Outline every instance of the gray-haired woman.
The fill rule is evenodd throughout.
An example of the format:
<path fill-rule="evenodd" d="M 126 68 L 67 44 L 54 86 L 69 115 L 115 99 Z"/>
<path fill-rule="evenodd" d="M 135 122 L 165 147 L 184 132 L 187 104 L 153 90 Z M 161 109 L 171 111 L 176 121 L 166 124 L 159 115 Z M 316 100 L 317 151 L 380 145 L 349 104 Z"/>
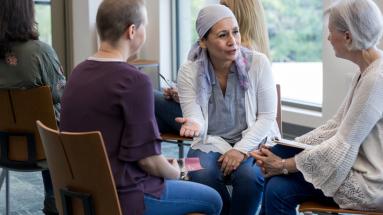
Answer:
<path fill-rule="evenodd" d="M 383 22 L 382 15 L 376 4 L 371 0 L 342 0 L 330 7 L 329 27 L 329 34 L 328 38 L 334 49 L 336 56 L 350 61 L 356 64 L 360 70 L 355 76 L 348 94 L 336 115 L 322 126 L 296 139 L 299 142 L 313 145 L 313 148 L 300 151 L 279 146 L 269 149 L 265 148 L 255 151 L 253 155 L 267 178 L 265 184 L 261 214 L 296 214 L 296 205 L 308 199 L 321 199 L 327 201 L 334 201 L 342 208 L 372 211 L 383 211 L 383 78 L 383 52 L 376 47 L 381 38 L 383 30 Z"/>

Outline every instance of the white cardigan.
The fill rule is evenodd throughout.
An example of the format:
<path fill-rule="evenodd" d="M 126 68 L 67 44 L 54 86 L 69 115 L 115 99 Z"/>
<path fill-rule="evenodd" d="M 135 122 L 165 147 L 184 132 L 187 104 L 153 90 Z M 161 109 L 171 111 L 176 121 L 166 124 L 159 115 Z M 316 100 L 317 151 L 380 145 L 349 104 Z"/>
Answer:
<path fill-rule="evenodd" d="M 200 125 L 201 129 L 201 135 L 193 139 L 192 146 L 193 149 L 199 149 L 205 152 L 218 152 L 222 154 L 233 148 L 247 154 L 249 152 L 255 149 L 262 140 L 266 137 L 280 136 L 276 120 L 277 101 L 276 86 L 272 76 L 271 67 L 269 61 L 263 54 L 256 52 L 252 52 L 250 61 L 251 65 L 248 72 L 249 78 L 249 87 L 245 94 L 245 105 L 247 129 L 242 132 L 242 139 L 238 142 L 233 147 L 222 138 L 218 136 L 207 135 L 208 123 L 208 106 L 202 107 L 196 102 L 197 90 L 197 76 L 198 74 L 196 62 L 189 61 L 182 65 L 179 71 L 177 84 L 182 111 L 184 117 L 190 118 Z"/>
<path fill-rule="evenodd" d="M 336 115 L 322 126 L 300 137 L 296 138 L 297 141 L 309 144 L 316 145 L 313 149 L 306 150 L 295 156 L 297 167 L 303 174 L 306 180 L 323 191 L 326 196 L 332 196 L 341 208 L 345 208 L 367 210 L 383 210 L 383 91 L 383 58 L 373 62 L 362 74 L 358 83 L 359 72 L 355 77 L 347 96 Z"/>

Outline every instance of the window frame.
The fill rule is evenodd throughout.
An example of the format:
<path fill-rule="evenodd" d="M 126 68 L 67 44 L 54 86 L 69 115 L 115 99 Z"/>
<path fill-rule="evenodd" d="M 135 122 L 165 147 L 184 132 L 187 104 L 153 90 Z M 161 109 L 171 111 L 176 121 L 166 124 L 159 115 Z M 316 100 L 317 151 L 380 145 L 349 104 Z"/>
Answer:
<path fill-rule="evenodd" d="M 40 5 L 51 5 L 51 3 L 52 5 L 51 0 L 34 0 L 34 3 Z"/>
<path fill-rule="evenodd" d="M 173 66 L 172 77 L 173 80 L 176 80 L 177 74 L 180 67 L 183 62 L 181 62 L 181 42 L 180 38 L 181 34 L 179 30 L 180 21 L 180 14 L 182 14 L 180 1 L 174 0 L 172 2 L 172 22 L 174 34 L 173 34 L 175 39 L 173 44 L 175 47 L 173 53 Z M 321 105 L 314 103 L 291 99 L 285 98 L 281 99 L 282 106 L 290 107 L 295 108 L 321 113 L 323 109 L 323 103 L 324 99 L 322 94 L 322 103 Z M 323 56 L 320 61 L 323 65 Z M 324 82 L 322 79 L 322 86 L 324 86 Z M 322 67 L 322 77 L 324 71 Z M 296 62 L 299 63 L 299 61 Z"/>

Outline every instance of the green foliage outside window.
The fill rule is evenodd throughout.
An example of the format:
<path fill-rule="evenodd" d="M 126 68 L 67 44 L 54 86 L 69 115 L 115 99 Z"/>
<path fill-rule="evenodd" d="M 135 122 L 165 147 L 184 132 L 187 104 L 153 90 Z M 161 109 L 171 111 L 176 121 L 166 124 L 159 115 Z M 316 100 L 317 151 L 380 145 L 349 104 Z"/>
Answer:
<path fill-rule="evenodd" d="M 271 54 L 274 62 L 288 62 L 292 61 L 297 62 L 315 62 L 322 61 L 322 47 L 323 17 L 323 0 L 263 0 L 262 2 L 265 9 L 266 18 L 267 22 L 270 39 L 270 44 Z"/>
<path fill-rule="evenodd" d="M 198 15 L 199 10 L 202 8 L 205 2 L 205 0 L 193 0 L 191 3 L 191 24 L 190 24 L 192 35 L 192 43 L 193 43 L 199 39 L 198 33 L 196 31 L 195 22 L 196 24 L 196 19 Z"/>

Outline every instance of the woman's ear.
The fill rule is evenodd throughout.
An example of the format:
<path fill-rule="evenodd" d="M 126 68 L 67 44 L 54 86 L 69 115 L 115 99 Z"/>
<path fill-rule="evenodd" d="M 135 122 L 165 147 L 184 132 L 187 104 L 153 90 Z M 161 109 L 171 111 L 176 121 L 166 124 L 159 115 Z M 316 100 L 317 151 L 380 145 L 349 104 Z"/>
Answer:
<path fill-rule="evenodd" d="M 133 39 L 136 33 L 136 26 L 133 24 L 129 26 L 125 32 L 125 35 L 128 40 L 129 40 Z"/>
<path fill-rule="evenodd" d="M 199 46 L 202 48 L 206 48 L 206 40 L 207 39 L 203 38 L 199 40 Z"/>
<path fill-rule="evenodd" d="M 347 32 L 344 32 L 344 38 L 346 42 L 347 45 L 350 45 L 352 42 L 352 36 L 350 32 L 349 31 L 345 31 Z"/>

